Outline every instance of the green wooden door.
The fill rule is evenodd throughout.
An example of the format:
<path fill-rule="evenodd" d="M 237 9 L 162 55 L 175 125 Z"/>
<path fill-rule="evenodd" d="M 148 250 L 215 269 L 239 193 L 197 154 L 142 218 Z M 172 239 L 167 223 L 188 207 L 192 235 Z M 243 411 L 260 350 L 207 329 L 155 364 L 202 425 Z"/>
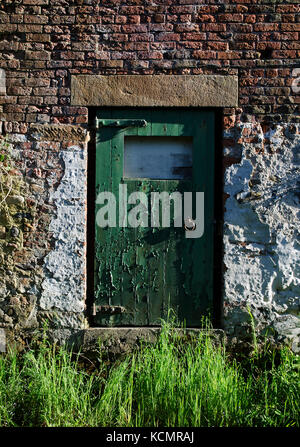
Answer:
<path fill-rule="evenodd" d="M 160 325 L 160 318 L 166 318 L 169 308 L 173 309 L 179 320 L 189 327 L 200 326 L 202 317 L 212 313 L 213 290 L 213 240 L 214 154 L 214 112 L 185 109 L 112 109 L 98 111 L 96 121 L 97 132 L 96 149 L 96 198 L 103 192 L 113 193 L 116 200 L 115 215 L 107 213 L 115 222 L 115 226 L 99 226 L 99 219 L 110 200 L 96 199 L 95 252 L 95 324 L 102 326 L 137 326 Z M 193 219 L 196 211 L 195 192 L 204 192 L 204 234 L 200 237 L 186 237 L 186 232 L 193 229 L 193 222 L 185 227 L 173 225 L 172 216 L 175 206 L 171 199 L 171 224 L 168 228 L 162 220 L 151 222 L 152 192 L 166 192 L 170 194 L 177 191 L 183 197 L 185 191 L 193 194 Z M 140 202 L 130 204 L 126 202 L 134 192 L 143 192 L 148 201 L 148 221 L 146 213 L 135 214 L 142 222 L 141 226 L 131 227 L 128 213 Z M 127 194 L 120 200 L 120 185 Z M 162 211 L 161 200 L 156 210 Z"/>

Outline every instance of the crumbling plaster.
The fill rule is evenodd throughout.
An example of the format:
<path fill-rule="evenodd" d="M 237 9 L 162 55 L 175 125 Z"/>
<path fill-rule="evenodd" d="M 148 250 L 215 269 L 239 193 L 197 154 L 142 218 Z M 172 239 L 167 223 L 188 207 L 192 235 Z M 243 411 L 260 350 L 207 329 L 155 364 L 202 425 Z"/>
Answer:
<path fill-rule="evenodd" d="M 300 279 L 299 210 L 299 184 L 300 138 L 295 124 L 276 125 L 265 133 L 259 124 L 247 123 L 239 123 L 236 127 L 228 131 L 227 135 L 233 136 L 238 143 L 233 147 L 223 149 L 226 155 L 231 154 L 235 156 L 240 152 L 241 162 L 230 166 L 225 173 L 225 191 L 228 195 L 224 220 L 224 262 L 225 266 L 224 287 L 224 326 L 227 334 L 237 336 L 242 335 L 249 321 L 249 308 L 255 319 L 258 332 L 274 336 L 277 340 L 290 342 L 295 350 L 299 350 L 300 327 L 299 314 Z M 247 142 L 247 135 L 257 135 L 256 142 Z"/>
<path fill-rule="evenodd" d="M 58 187 L 50 196 L 50 200 L 54 202 L 56 207 L 56 215 L 52 220 L 49 228 L 55 239 L 55 247 L 46 257 L 44 263 L 45 278 L 42 284 L 42 292 L 40 302 L 41 310 L 56 310 L 59 325 L 65 327 L 82 327 L 82 318 L 77 318 L 83 313 L 85 306 L 85 263 L 86 217 L 86 160 L 85 147 L 75 145 L 60 153 L 64 164 L 64 175 Z"/>

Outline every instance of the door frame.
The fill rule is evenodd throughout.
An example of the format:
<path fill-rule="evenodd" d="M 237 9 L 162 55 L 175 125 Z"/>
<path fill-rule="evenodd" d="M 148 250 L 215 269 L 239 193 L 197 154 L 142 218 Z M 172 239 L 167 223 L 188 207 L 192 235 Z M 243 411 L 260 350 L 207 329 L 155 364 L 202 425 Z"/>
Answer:
<path fill-rule="evenodd" d="M 223 216 L 224 212 L 223 189 L 223 151 L 222 146 L 223 124 L 223 110 L 219 108 L 192 107 L 190 110 L 213 111 L 215 115 L 215 151 L 214 182 L 214 218 L 215 222 L 214 237 L 213 264 L 213 278 L 214 289 L 213 300 L 212 323 L 214 328 L 222 328 L 223 312 L 223 301 L 222 297 L 223 293 Z M 94 267 L 95 245 L 95 189 L 96 157 L 96 134 L 94 124 L 96 114 L 99 109 L 112 109 L 112 107 L 91 107 L 89 110 L 89 124 L 91 131 L 91 136 L 88 147 L 87 209 L 87 282 L 86 286 L 87 292 L 86 301 L 87 317 L 90 327 L 97 327 L 93 316 L 94 294 Z M 124 110 L 124 107 L 113 107 L 113 109 L 120 109 Z M 143 106 L 138 108 L 142 110 Z M 129 106 L 128 109 L 133 109 Z"/>

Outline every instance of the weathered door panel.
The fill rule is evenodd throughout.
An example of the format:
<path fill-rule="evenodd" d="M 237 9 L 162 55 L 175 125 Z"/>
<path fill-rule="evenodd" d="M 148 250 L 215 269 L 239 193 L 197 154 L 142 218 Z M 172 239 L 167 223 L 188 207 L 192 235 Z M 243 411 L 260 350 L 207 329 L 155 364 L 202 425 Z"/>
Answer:
<path fill-rule="evenodd" d="M 187 326 L 200 326 L 202 316 L 212 312 L 213 290 L 213 246 L 214 148 L 214 112 L 192 110 L 138 109 L 118 110 L 100 110 L 96 119 L 117 121 L 126 120 L 146 120 L 147 127 L 99 127 L 97 131 L 96 174 L 96 195 L 102 191 L 111 191 L 118 197 L 119 193 L 119 184 L 127 184 L 127 196 L 136 191 L 142 191 L 149 197 L 152 192 L 195 191 L 204 192 L 205 202 L 205 229 L 202 238 L 190 239 L 186 238 L 184 228 L 144 227 L 119 227 L 117 206 L 117 226 L 113 228 L 100 228 L 96 223 L 95 284 L 96 324 L 107 326 L 115 325 L 130 326 L 160 325 L 160 318 L 166 318 L 169 307 L 173 308 L 180 321 L 184 321 Z M 192 166 L 185 169 L 175 167 L 174 171 L 179 179 L 137 178 L 127 178 L 124 174 L 124 140 L 129 137 L 167 137 L 192 139 Z M 179 153 L 175 156 L 185 162 L 188 157 Z M 96 205 L 96 214 L 100 206 Z"/>

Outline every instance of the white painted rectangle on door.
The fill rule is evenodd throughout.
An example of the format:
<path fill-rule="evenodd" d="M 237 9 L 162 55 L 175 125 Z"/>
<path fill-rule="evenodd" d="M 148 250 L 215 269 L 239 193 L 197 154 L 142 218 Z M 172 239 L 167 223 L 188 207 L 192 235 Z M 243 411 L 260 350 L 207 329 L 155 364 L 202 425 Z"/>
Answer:
<path fill-rule="evenodd" d="M 191 179 L 192 175 L 192 159 L 193 137 L 179 137 L 125 136 L 124 147 L 124 178 L 138 178 L 161 179 Z"/>

